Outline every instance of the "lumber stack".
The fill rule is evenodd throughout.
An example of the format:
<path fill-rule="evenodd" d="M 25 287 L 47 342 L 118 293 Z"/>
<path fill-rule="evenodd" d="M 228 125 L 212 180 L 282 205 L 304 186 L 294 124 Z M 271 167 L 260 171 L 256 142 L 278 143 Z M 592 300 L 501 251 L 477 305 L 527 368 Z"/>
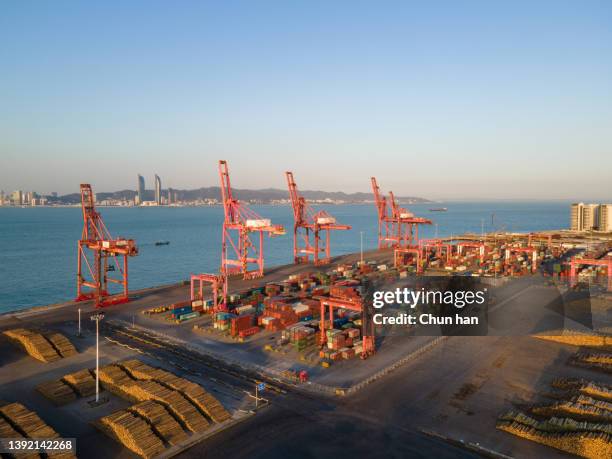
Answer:
<path fill-rule="evenodd" d="M 49 341 L 59 354 L 63 358 L 69 357 L 77 354 L 78 352 L 74 346 L 64 335 L 60 333 L 55 332 L 49 334 L 46 336 Z"/>
<path fill-rule="evenodd" d="M 202 386 L 183 378 L 175 377 L 166 383 L 172 388 L 180 392 L 203 412 L 215 422 L 219 423 L 227 420 L 231 418 L 230 414 L 217 399 L 208 392 Z"/>
<path fill-rule="evenodd" d="M 190 401 L 211 419 L 215 422 L 222 422 L 231 418 L 230 414 L 216 398 L 199 385 L 186 379 L 177 376 L 169 372 L 159 368 L 155 368 L 134 359 L 123 362 L 120 365 L 127 370 L 135 379 L 156 381 L 175 390 L 180 392 Z"/>
<path fill-rule="evenodd" d="M 172 417 L 168 411 L 162 404 L 152 400 L 148 400 L 132 406 L 129 410 L 144 419 L 152 426 L 154 431 L 166 442 L 171 445 L 175 445 L 186 439 L 187 435 L 178 422 Z"/>
<path fill-rule="evenodd" d="M 120 362 L 120 366 L 128 372 L 134 379 L 143 380 L 148 380 L 153 379 L 150 374 L 154 368 L 136 359 L 126 360 L 127 361 Z"/>
<path fill-rule="evenodd" d="M 134 382 L 122 368 L 114 364 L 110 364 L 99 368 L 99 378 L 101 383 L 105 389 L 120 396 L 124 397 L 128 395 L 124 389 L 132 383 Z"/>
<path fill-rule="evenodd" d="M 206 429 L 209 424 L 205 417 L 181 394 L 162 385 L 154 381 L 138 381 L 122 388 L 130 398 L 140 401 L 153 400 L 158 401 L 168 408 L 181 423 L 188 429 L 193 432 L 200 432 Z"/>
<path fill-rule="evenodd" d="M 57 433 L 50 427 L 35 413 L 29 410 L 22 404 L 15 402 L 16 403 L 11 403 L 0 408 L 0 412 L 16 426 L 30 438 L 45 439 L 51 439 L 59 437 Z"/>
<path fill-rule="evenodd" d="M 21 434 L 14 429 L 4 418 L 0 416 L 0 438 L 4 438 L 8 439 L 15 438 L 13 439 L 21 438 L 25 438 Z"/>
<path fill-rule="evenodd" d="M 126 410 L 121 410 L 100 419 L 100 424 L 108 434 L 128 449 L 144 458 L 150 458 L 162 452 L 165 448 L 163 442 L 156 435 L 146 421 Z"/>
<path fill-rule="evenodd" d="M 590 432 L 576 431 L 564 433 L 542 431 L 528 425 L 516 421 L 504 420 L 497 423 L 497 428 L 515 435 L 524 438 L 549 446 L 574 455 L 591 459 L 598 459 L 606 457 L 612 457 L 612 438 L 609 434 L 598 432 Z"/>
<path fill-rule="evenodd" d="M 49 426 L 34 412 L 29 410 L 22 404 L 15 402 L 0 407 L 0 413 L 18 430 L 24 434 L 27 438 L 36 439 L 53 439 L 60 438 L 59 434 Z M 55 458 L 64 459 L 77 458 L 72 452 L 65 452 L 61 451 L 51 452 L 45 453 Z"/>
<path fill-rule="evenodd" d="M 21 344 L 27 353 L 34 358 L 45 363 L 56 361 L 62 358 L 47 339 L 40 333 L 21 328 L 4 331 L 4 335 L 12 339 Z"/>
<path fill-rule="evenodd" d="M 88 369 L 85 369 L 69 374 L 68 374 L 63 377 L 63 381 L 77 392 L 81 397 L 88 396 L 95 394 L 95 390 L 96 386 L 94 377 Z"/>
<path fill-rule="evenodd" d="M 9 439 L 20 439 L 25 437 L 14 429 L 1 415 L 0 418 L 0 438 Z M 36 459 L 40 458 L 39 454 L 35 452 L 25 454 L 17 456 L 21 459 Z"/>
<path fill-rule="evenodd" d="M 152 380 L 163 383 L 177 377 L 173 374 L 163 369 L 153 367 L 137 360 L 129 360 L 121 363 L 121 366 L 129 372 L 133 378 L 140 380 Z"/>
<path fill-rule="evenodd" d="M 48 399 L 52 401 L 55 405 L 63 405 L 71 402 L 77 399 L 77 396 L 74 390 L 67 384 L 60 380 L 53 380 L 38 385 L 35 389 Z"/>

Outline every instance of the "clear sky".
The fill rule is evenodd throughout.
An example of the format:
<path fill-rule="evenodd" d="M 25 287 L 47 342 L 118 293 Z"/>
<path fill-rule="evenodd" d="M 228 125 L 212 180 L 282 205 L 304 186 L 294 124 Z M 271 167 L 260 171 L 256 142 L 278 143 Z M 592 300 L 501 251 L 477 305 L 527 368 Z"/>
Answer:
<path fill-rule="evenodd" d="M 238 188 L 285 187 L 283 171 L 293 170 L 300 189 L 369 191 L 369 177 L 376 174 L 384 191 L 434 198 L 513 198 L 612 199 L 612 1 L 460 1 L 438 2 L 280 1 L 156 2 L 152 1 L 88 2 L 11 0 L 0 5 L 0 189 L 75 192 L 80 182 L 91 182 L 98 192 L 136 187 L 136 173 L 144 174 L 151 189 L 155 172 L 161 176 L 164 187 L 193 188 L 218 184 L 216 160 L 228 159 L 233 183 Z"/>

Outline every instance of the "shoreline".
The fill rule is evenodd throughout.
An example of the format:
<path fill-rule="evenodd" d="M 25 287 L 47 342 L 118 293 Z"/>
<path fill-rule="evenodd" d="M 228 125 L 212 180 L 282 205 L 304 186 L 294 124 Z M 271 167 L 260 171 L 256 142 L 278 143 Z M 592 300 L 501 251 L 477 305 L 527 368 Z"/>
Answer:
<path fill-rule="evenodd" d="M 0 312 L 0 320 L 10 316 L 18 317 L 20 315 L 26 316 L 46 312 L 50 310 L 62 308 L 78 304 L 88 304 L 90 301 L 78 302 L 71 300 L 60 302 L 43 305 L 36 305 L 14 310 Z M 591 231 L 585 232 L 575 232 L 568 229 L 549 229 L 538 231 L 542 234 L 559 234 L 576 240 L 571 242 L 576 244 L 585 243 L 584 238 L 595 237 L 601 237 L 612 240 L 612 233 L 608 232 Z M 135 290 L 130 290 L 130 297 L 175 288 L 189 284 L 189 279 L 166 284 L 155 285 Z M 498 237 L 503 234 L 507 236 L 529 234 L 529 232 L 518 232 L 506 231 L 501 233 L 487 233 L 484 237 Z M 276 270 L 286 268 L 294 264 L 271 265 L 265 270 L 269 272 Z M 470 233 L 465 233 L 454 237 L 454 239 L 481 237 L 479 235 Z M 348 256 L 353 256 L 358 255 L 358 251 L 332 257 L 336 260 Z M 364 250 L 364 254 L 378 252 L 377 248 L 369 250 Z M 441 237 L 442 240 L 449 240 L 449 237 Z"/>

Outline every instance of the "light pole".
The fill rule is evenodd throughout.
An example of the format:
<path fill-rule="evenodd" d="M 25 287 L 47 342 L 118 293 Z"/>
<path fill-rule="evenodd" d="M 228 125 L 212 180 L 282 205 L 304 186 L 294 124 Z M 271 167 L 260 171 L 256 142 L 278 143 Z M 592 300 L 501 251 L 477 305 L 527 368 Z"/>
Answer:
<path fill-rule="evenodd" d="M 481 240 L 484 241 L 484 218 L 481 218 Z"/>
<path fill-rule="evenodd" d="M 100 321 L 104 318 L 104 313 L 97 313 L 90 316 L 91 320 L 96 322 L 96 395 L 95 402 L 99 404 L 99 325 Z"/>
<path fill-rule="evenodd" d="M 363 236 L 364 232 L 362 231 L 360 231 L 360 262 L 362 266 L 364 261 L 363 254 Z"/>

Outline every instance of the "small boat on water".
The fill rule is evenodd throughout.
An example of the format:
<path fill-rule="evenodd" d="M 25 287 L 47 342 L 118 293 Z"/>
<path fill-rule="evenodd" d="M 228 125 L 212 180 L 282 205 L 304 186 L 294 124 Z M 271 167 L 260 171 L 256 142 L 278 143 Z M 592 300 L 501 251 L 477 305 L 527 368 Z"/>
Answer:
<path fill-rule="evenodd" d="M 170 244 L 170 241 L 156 241 L 155 244 L 155 246 L 159 246 L 168 245 Z"/>
<path fill-rule="evenodd" d="M 448 209 L 445 207 L 441 207 L 443 208 L 430 208 L 429 211 L 432 212 L 446 212 Z"/>

